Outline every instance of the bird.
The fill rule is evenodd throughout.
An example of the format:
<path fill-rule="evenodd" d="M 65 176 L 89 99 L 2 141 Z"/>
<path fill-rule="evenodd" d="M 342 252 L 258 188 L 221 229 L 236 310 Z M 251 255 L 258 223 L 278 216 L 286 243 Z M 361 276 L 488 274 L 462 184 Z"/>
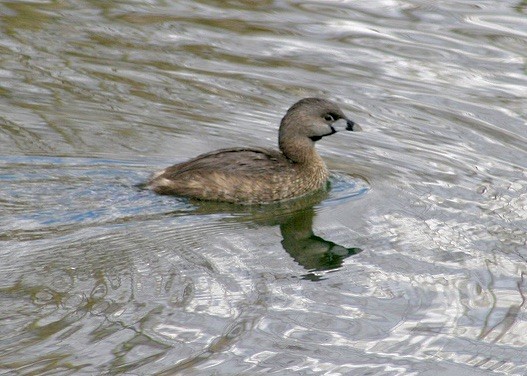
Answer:
<path fill-rule="evenodd" d="M 347 118 L 337 104 L 329 100 L 315 97 L 301 99 L 290 107 L 281 121 L 278 134 L 279 150 L 257 147 L 238 147 L 221 149 L 203 154 L 187 161 L 166 168 L 154 174 L 148 182 L 146 186 L 158 194 L 179 196 L 201 200 L 223 202 L 245 205 L 260 205 L 283 201 L 303 196 L 325 188 L 329 177 L 329 172 L 323 160 L 314 147 L 316 142 L 337 132 L 333 124 L 342 119 L 346 122 L 346 129 L 351 131 L 358 130 L 358 126 L 351 120 Z"/>

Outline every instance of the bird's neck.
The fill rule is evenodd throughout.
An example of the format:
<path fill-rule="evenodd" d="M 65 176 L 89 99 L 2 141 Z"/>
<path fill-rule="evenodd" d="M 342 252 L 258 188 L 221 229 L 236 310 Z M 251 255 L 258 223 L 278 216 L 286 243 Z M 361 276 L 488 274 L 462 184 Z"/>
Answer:
<path fill-rule="evenodd" d="M 319 162 L 323 162 L 321 158 L 315 149 L 314 142 L 308 138 L 304 137 L 297 137 L 284 140 L 281 137 L 279 140 L 279 147 L 283 154 L 289 159 L 296 163 L 303 164 L 315 164 Z"/>

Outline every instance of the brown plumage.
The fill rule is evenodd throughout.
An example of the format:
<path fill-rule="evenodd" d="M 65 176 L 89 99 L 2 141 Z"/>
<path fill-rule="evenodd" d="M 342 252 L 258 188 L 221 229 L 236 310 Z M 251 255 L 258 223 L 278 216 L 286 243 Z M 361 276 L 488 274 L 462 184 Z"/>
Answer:
<path fill-rule="evenodd" d="M 340 119 L 346 119 L 348 130 L 353 130 L 355 124 L 346 118 L 337 105 L 330 101 L 317 98 L 305 98 L 294 104 L 282 119 L 279 131 L 279 143 L 280 151 L 262 148 L 236 148 L 222 149 L 204 154 L 188 161 L 167 168 L 155 174 L 148 184 L 149 188 L 160 194 L 169 194 L 207 200 L 230 202 L 241 204 L 264 204 L 301 196 L 323 188 L 328 178 L 329 173 L 324 162 L 315 149 L 315 142 L 336 132 L 332 124 Z"/>

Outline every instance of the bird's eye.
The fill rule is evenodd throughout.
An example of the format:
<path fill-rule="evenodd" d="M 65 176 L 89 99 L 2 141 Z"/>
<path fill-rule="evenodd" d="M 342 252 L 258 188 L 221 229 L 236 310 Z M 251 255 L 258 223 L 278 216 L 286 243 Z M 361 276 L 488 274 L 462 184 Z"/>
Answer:
<path fill-rule="evenodd" d="M 335 121 L 335 120 L 334 116 L 330 114 L 326 114 L 324 117 L 324 121 L 325 120 L 329 122 L 331 122 Z"/>

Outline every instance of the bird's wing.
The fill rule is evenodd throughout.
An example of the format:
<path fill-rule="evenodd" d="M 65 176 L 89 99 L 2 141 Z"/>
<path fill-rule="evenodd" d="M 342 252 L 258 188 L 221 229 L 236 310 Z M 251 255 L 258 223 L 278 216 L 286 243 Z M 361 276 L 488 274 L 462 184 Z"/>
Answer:
<path fill-rule="evenodd" d="M 280 173 L 291 162 L 278 151 L 261 148 L 231 148 L 227 149 L 223 149 L 203 154 L 191 160 L 166 168 L 162 174 L 163 178 L 173 179 L 186 173 L 191 171 L 199 174 L 214 173 L 237 174 L 242 175 L 248 174 L 251 175 Z"/>

